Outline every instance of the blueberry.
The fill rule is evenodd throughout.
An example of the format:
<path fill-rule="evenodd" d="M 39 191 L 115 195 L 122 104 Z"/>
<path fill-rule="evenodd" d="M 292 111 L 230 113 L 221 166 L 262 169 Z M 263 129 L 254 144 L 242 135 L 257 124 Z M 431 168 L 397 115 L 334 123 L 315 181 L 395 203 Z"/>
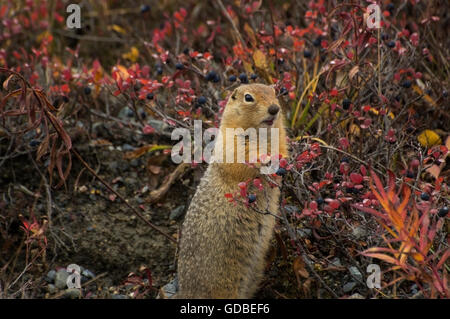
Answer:
<path fill-rule="evenodd" d="M 145 119 L 147 117 L 147 113 L 143 110 L 142 109 L 139 113 L 142 119 Z"/>
<path fill-rule="evenodd" d="M 444 217 L 448 214 L 449 210 L 450 209 L 446 206 L 443 207 L 439 210 L 438 215 L 440 217 Z"/>
<path fill-rule="evenodd" d="M 344 162 L 349 163 L 349 159 L 347 157 L 343 157 L 341 160 L 341 162 Z"/>
<path fill-rule="evenodd" d="M 214 71 L 211 71 L 207 73 L 206 77 L 205 77 L 207 81 L 213 81 L 217 75 L 218 74 Z"/>
<path fill-rule="evenodd" d="M 220 76 L 216 73 L 213 79 L 212 80 L 213 83 L 217 83 L 220 82 Z"/>
<path fill-rule="evenodd" d="M 303 53 L 305 58 L 309 58 L 313 55 L 312 54 L 310 50 L 304 50 L 304 52 Z"/>
<path fill-rule="evenodd" d="M 388 47 L 390 48 L 394 48 L 396 45 L 395 41 L 389 41 L 387 44 Z"/>
<path fill-rule="evenodd" d="M 231 82 L 235 82 L 237 79 L 238 78 L 234 75 L 230 75 L 232 76 L 229 76 L 228 80 Z"/>
<path fill-rule="evenodd" d="M 35 147 L 39 145 L 40 143 L 39 141 L 35 140 L 31 140 L 29 143 L 30 147 Z"/>
<path fill-rule="evenodd" d="M 279 58 L 277 61 L 278 64 L 280 65 L 284 64 L 285 60 L 283 58 Z"/>
<path fill-rule="evenodd" d="M 281 167 L 276 171 L 276 174 L 279 176 L 284 176 L 286 173 L 286 169 Z"/>
<path fill-rule="evenodd" d="M 239 78 L 241 82 L 242 83 L 246 83 L 244 84 L 248 83 L 248 78 L 246 74 L 245 73 L 241 73 L 239 76 Z"/>
<path fill-rule="evenodd" d="M 393 11 L 395 7 L 393 3 L 389 3 L 387 6 L 387 10 L 391 12 L 392 14 L 392 10 Z"/>
<path fill-rule="evenodd" d="M 415 176 L 414 172 L 410 171 L 407 171 L 406 173 L 406 177 L 411 178 L 415 178 Z"/>
<path fill-rule="evenodd" d="M 348 110 L 351 104 L 351 101 L 348 99 L 344 99 L 343 101 L 343 105 L 342 105 L 344 110 Z"/>
<path fill-rule="evenodd" d="M 256 195 L 254 194 L 249 194 L 248 197 L 248 203 L 252 203 L 256 201 Z"/>
<path fill-rule="evenodd" d="M 389 39 L 389 35 L 385 33 L 382 33 L 381 38 L 384 42 L 385 41 L 388 39 Z"/>
<path fill-rule="evenodd" d="M 156 69 L 157 74 L 160 75 L 163 73 L 163 70 L 161 66 L 157 66 Z"/>
<path fill-rule="evenodd" d="M 88 95 L 91 93 L 91 88 L 87 86 L 85 87 L 84 88 L 84 92 L 87 96 Z"/>
<path fill-rule="evenodd" d="M 253 80 L 257 79 L 258 76 L 254 73 L 252 74 L 251 75 L 251 79 Z"/>
<path fill-rule="evenodd" d="M 445 89 L 442 93 L 442 94 L 444 98 L 448 97 L 448 93 Z"/>
<path fill-rule="evenodd" d="M 62 95 L 63 102 L 65 103 L 69 102 L 69 98 L 68 97 L 64 95 L 63 97 Z"/>
<path fill-rule="evenodd" d="M 316 203 L 319 205 L 323 204 L 324 203 L 324 199 L 321 197 L 320 197 L 316 199 Z"/>
<path fill-rule="evenodd" d="M 175 67 L 177 70 L 181 70 L 184 69 L 184 65 L 181 63 L 176 63 Z"/>
<path fill-rule="evenodd" d="M 56 98 L 53 103 L 52 102 L 53 107 L 58 107 L 60 103 L 60 99 L 58 98 Z"/>
<path fill-rule="evenodd" d="M 150 11 L 150 6 L 148 5 L 141 5 L 140 11 L 141 13 L 145 13 L 149 11 Z"/>
<path fill-rule="evenodd" d="M 288 89 L 287 91 L 286 87 L 282 87 L 280 90 L 280 94 L 283 95 L 289 94 L 288 93 Z"/>
<path fill-rule="evenodd" d="M 427 201 L 431 199 L 430 198 L 429 194 L 426 193 L 426 192 L 422 192 L 424 193 L 421 193 L 420 197 L 423 201 Z"/>
<path fill-rule="evenodd" d="M 402 87 L 406 88 L 410 88 L 412 84 L 413 83 L 409 80 L 405 80 L 402 84 L 401 83 Z"/>
<path fill-rule="evenodd" d="M 183 51 L 184 54 L 188 55 L 189 53 L 189 48 L 185 48 Z"/>
<path fill-rule="evenodd" d="M 202 105 L 206 103 L 207 101 L 206 97 L 202 96 L 201 95 L 198 99 L 198 104 Z"/>
<path fill-rule="evenodd" d="M 320 46 L 321 44 L 321 38 L 319 37 L 317 38 L 313 41 L 313 45 L 316 47 Z"/>
<path fill-rule="evenodd" d="M 126 115 L 131 118 L 132 117 L 133 117 L 135 113 L 134 112 L 132 109 L 128 109 Z"/>
<path fill-rule="evenodd" d="M 347 187 L 346 190 L 347 193 L 352 194 L 350 193 L 357 194 L 359 193 L 359 190 L 353 187 Z"/>
<path fill-rule="evenodd" d="M 154 94 L 152 93 L 148 93 L 146 97 L 148 100 L 152 100 L 154 98 Z"/>

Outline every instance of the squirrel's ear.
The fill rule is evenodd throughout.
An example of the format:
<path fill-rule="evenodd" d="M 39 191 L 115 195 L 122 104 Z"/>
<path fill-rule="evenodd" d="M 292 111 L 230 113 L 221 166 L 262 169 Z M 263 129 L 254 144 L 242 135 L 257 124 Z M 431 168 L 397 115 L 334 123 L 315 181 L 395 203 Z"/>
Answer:
<path fill-rule="evenodd" d="M 270 85 L 269 85 L 273 90 L 276 95 L 276 84 L 272 84 Z"/>
<path fill-rule="evenodd" d="M 232 92 L 231 97 L 234 101 L 237 97 L 237 88 Z"/>

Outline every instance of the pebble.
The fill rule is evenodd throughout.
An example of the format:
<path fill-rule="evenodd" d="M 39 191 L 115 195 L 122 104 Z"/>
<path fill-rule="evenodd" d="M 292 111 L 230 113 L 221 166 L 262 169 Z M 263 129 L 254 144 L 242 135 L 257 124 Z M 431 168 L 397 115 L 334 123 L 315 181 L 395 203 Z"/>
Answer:
<path fill-rule="evenodd" d="M 65 290 L 64 295 L 65 298 L 73 299 L 77 299 L 81 298 L 81 289 L 74 288 L 70 288 Z"/>
<path fill-rule="evenodd" d="M 121 294 L 113 294 L 112 296 L 111 294 L 111 299 L 128 299 L 128 296 Z"/>
<path fill-rule="evenodd" d="M 45 280 L 49 283 L 53 283 L 55 280 L 56 275 L 56 271 L 52 269 L 52 270 L 49 271 L 46 276 Z"/>
<path fill-rule="evenodd" d="M 170 128 L 168 124 L 162 121 L 154 119 L 148 119 L 147 123 L 157 131 L 159 132 L 163 132 L 167 130 L 170 130 Z"/>
<path fill-rule="evenodd" d="M 352 295 L 347 299 L 365 299 L 363 296 L 358 293 L 356 293 Z"/>
<path fill-rule="evenodd" d="M 129 144 L 126 143 L 122 145 L 122 150 L 128 152 L 128 151 L 132 151 L 136 149 L 135 147 Z"/>
<path fill-rule="evenodd" d="M 165 298 L 170 299 L 178 290 L 178 279 L 176 276 L 174 279 L 167 284 L 162 287 L 161 289 L 164 294 Z M 157 299 L 161 299 L 160 293 L 158 293 Z"/>
<path fill-rule="evenodd" d="M 353 228 L 352 233 L 352 235 L 358 239 L 362 238 L 366 236 L 366 232 L 362 227 L 356 226 L 358 227 Z"/>
<path fill-rule="evenodd" d="M 312 231 L 310 229 L 306 228 L 302 229 L 298 229 L 297 232 L 299 236 L 303 238 L 310 237 L 312 233 Z"/>
<path fill-rule="evenodd" d="M 119 112 L 118 117 L 119 119 L 124 120 L 130 120 L 129 114 L 131 114 L 131 112 L 135 112 L 130 108 L 129 107 L 125 107 Z"/>
<path fill-rule="evenodd" d="M 65 269 L 61 269 L 56 272 L 55 281 L 54 281 L 56 288 L 61 289 L 67 288 L 67 279 L 69 275 L 67 271 Z"/>
<path fill-rule="evenodd" d="M 356 282 L 350 282 L 346 283 L 343 287 L 343 291 L 346 293 L 350 292 L 357 284 Z"/>
<path fill-rule="evenodd" d="M 330 262 L 333 266 L 338 267 L 342 267 L 342 264 L 339 258 L 337 257 L 335 258 Z"/>
<path fill-rule="evenodd" d="M 169 217 L 171 220 L 175 220 L 179 219 L 182 215 L 184 211 L 185 207 L 184 205 L 181 205 L 172 210 Z"/>
<path fill-rule="evenodd" d="M 47 288 L 48 293 L 52 294 L 56 293 L 57 289 L 55 286 L 56 285 L 50 284 L 49 285 L 48 283 Z"/>
<path fill-rule="evenodd" d="M 361 281 L 362 281 L 363 277 L 361 273 L 358 269 L 357 267 L 353 266 L 349 268 L 349 270 L 352 276 Z"/>
<path fill-rule="evenodd" d="M 81 275 L 85 277 L 90 279 L 95 278 L 95 274 L 89 270 L 88 269 L 84 269 L 81 273 Z"/>

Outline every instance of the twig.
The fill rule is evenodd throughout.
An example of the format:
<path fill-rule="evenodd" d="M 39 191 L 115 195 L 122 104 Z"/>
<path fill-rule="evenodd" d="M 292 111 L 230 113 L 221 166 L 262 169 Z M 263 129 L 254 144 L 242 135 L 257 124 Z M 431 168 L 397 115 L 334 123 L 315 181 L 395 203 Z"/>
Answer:
<path fill-rule="evenodd" d="M 242 37 L 233 20 L 226 9 L 221 0 L 217 0 L 217 2 L 226 18 L 230 21 L 231 24 L 233 29 L 237 35 L 240 41 L 244 48 L 246 48 L 246 44 Z"/>

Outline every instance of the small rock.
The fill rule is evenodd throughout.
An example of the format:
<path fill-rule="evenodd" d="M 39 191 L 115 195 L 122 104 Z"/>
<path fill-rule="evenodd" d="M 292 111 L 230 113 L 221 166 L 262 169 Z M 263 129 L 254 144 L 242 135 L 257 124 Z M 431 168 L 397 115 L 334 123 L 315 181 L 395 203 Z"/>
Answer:
<path fill-rule="evenodd" d="M 330 264 L 336 267 L 342 267 L 342 264 L 339 258 L 338 257 L 334 258 L 334 259 L 330 261 Z"/>
<path fill-rule="evenodd" d="M 355 282 L 350 282 L 346 283 L 343 287 L 343 291 L 346 293 L 347 293 L 353 290 L 353 288 L 358 284 Z"/>
<path fill-rule="evenodd" d="M 169 218 L 172 220 L 178 220 L 182 215 L 184 211 L 185 207 L 184 205 L 180 205 L 171 211 Z"/>
<path fill-rule="evenodd" d="M 119 165 L 117 161 L 113 161 L 108 163 L 108 168 L 112 171 L 116 171 L 119 167 Z"/>
<path fill-rule="evenodd" d="M 134 116 L 134 112 L 131 108 L 127 107 L 125 107 L 119 112 L 118 117 L 122 120 L 129 120 L 131 116 L 132 117 Z"/>
<path fill-rule="evenodd" d="M 352 294 L 349 298 L 348 296 L 348 299 L 365 299 L 363 296 L 358 293 L 354 293 L 356 294 Z"/>
<path fill-rule="evenodd" d="M 64 295 L 65 298 L 73 299 L 77 299 L 81 298 L 81 290 L 76 288 L 70 288 L 65 290 Z"/>
<path fill-rule="evenodd" d="M 112 296 L 111 294 L 111 299 L 128 299 L 128 296 L 121 294 L 113 294 Z"/>
<path fill-rule="evenodd" d="M 310 237 L 312 233 L 312 231 L 310 229 L 306 228 L 298 229 L 297 232 L 299 236 L 303 238 Z"/>
<path fill-rule="evenodd" d="M 352 233 L 352 235 L 356 237 L 357 239 L 364 238 L 362 237 L 366 236 L 366 232 L 362 227 L 356 226 L 358 227 L 353 228 Z"/>
<path fill-rule="evenodd" d="M 178 279 L 176 276 L 174 279 L 167 284 L 162 287 L 161 290 L 163 293 L 165 298 L 169 299 L 174 296 L 174 295 L 178 290 Z M 160 292 L 157 297 L 157 299 L 161 299 L 162 295 L 161 297 Z"/>
<path fill-rule="evenodd" d="M 159 132 L 163 132 L 167 130 L 167 131 L 171 129 L 170 128 L 168 124 L 162 121 L 154 119 L 148 119 L 147 123 L 157 131 Z"/>
<path fill-rule="evenodd" d="M 83 276 L 90 279 L 95 278 L 95 274 L 89 270 L 88 269 L 84 269 L 81 274 Z"/>
<path fill-rule="evenodd" d="M 129 144 L 126 143 L 122 145 L 122 150 L 126 152 L 132 151 L 136 149 L 135 147 Z"/>
<path fill-rule="evenodd" d="M 349 268 L 350 274 L 351 272 L 352 277 L 354 277 L 359 280 L 362 281 L 363 277 L 360 271 L 359 271 L 357 267 L 353 266 Z"/>
<path fill-rule="evenodd" d="M 46 288 L 47 288 L 48 293 L 53 294 L 57 292 L 57 287 L 56 289 L 55 285 L 51 284 L 48 284 Z"/>
<path fill-rule="evenodd" d="M 67 287 L 67 279 L 69 275 L 67 271 L 65 269 L 61 269 L 56 272 L 55 281 L 54 281 L 56 288 L 61 289 L 63 289 Z"/>
<path fill-rule="evenodd" d="M 54 270 L 50 270 L 47 274 L 45 280 L 49 283 L 53 283 L 55 279 L 56 275 L 56 271 Z"/>
<path fill-rule="evenodd" d="M 291 214 L 293 214 L 297 212 L 298 210 L 296 206 L 290 205 L 285 205 L 284 207 L 287 212 Z"/>

